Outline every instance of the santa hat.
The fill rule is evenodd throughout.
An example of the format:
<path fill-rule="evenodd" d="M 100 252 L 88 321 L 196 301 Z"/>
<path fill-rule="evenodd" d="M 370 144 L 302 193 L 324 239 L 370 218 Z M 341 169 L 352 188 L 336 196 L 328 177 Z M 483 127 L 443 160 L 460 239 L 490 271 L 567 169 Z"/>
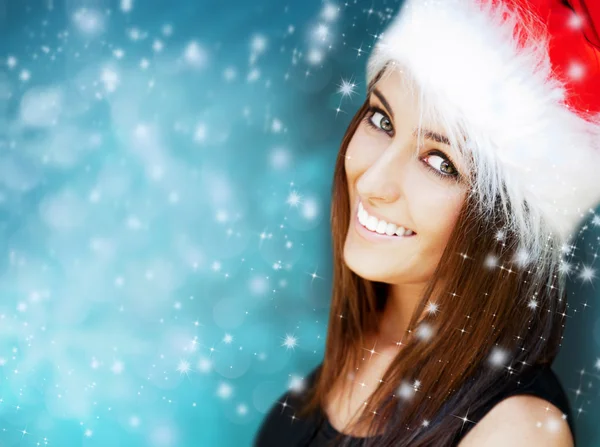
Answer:
<path fill-rule="evenodd" d="M 500 200 L 501 208 L 520 242 L 519 259 L 525 266 L 529 261 L 542 262 L 548 255 L 548 238 L 551 234 L 560 245 L 570 242 L 583 218 L 600 202 L 600 6 L 600 1 L 570 0 L 406 0 L 398 13 L 382 34 L 368 60 L 367 79 L 369 85 L 384 68 L 394 67 L 402 71 L 418 90 L 422 106 L 421 115 L 441 124 L 453 142 L 457 142 L 473 164 L 476 177 L 472 191 L 478 195 L 483 210 L 491 213 Z"/>

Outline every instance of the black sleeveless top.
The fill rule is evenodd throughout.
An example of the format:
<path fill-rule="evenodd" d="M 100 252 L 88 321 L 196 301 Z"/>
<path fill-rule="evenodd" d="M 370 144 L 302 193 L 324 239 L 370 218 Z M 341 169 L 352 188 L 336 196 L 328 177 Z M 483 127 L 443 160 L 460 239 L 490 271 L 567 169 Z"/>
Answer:
<path fill-rule="evenodd" d="M 299 406 L 302 392 L 288 391 L 281 395 L 268 412 L 257 432 L 252 447 L 321 447 L 333 445 L 332 441 L 339 432 L 331 425 L 326 415 L 321 409 L 302 419 L 295 415 Z M 575 440 L 575 430 L 571 408 L 563 388 L 558 378 L 549 366 L 535 368 L 513 380 L 507 383 L 507 387 L 477 412 L 468 415 L 469 422 L 465 423 L 463 429 L 453 442 L 451 446 L 456 446 L 463 437 L 500 401 L 511 396 L 523 394 L 537 396 L 550 402 L 565 414 L 574 440 Z M 305 381 L 305 389 L 313 385 L 316 374 L 323 364 L 319 364 L 309 375 Z M 359 446 L 365 438 L 351 437 L 351 446 Z"/>

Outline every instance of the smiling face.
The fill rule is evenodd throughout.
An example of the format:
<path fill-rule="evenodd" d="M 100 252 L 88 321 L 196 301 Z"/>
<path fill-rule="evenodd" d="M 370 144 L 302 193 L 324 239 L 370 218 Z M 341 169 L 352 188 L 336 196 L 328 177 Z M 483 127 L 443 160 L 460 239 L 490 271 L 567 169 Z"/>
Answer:
<path fill-rule="evenodd" d="M 436 267 L 456 222 L 468 189 L 466 165 L 459 152 L 450 146 L 442 131 L 441 126 L 422 120 L 420 135 L 417 130 L 419 122 L 419 102 L 402 81 L 402 72 L 394 71 L 378 81 L 368 99 L 370 107 L 354 134 L 347 148 L 345 164 L 351 212 L 348 232 L 344 246 L 344 261 L 351 270 L 365 279 L 393 284 L 415 284 L 427 281 Z"/>

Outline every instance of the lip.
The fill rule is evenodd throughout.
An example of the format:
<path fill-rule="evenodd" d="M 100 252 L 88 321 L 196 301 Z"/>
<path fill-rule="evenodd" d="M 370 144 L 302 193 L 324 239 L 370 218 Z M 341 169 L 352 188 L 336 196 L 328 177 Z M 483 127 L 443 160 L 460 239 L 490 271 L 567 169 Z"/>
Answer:
<path fill-rule="evenodd" d="M 358 234 L 363 238 L 370 242 L 384 242 L 388 243 L 395 242 L 407 241 L 415 238 L 418 234 L 414 233 L 409 237 L 389 236 L 386 234 L 381 234 L 371 231 L 364 227 L 360 222 L 358 218 L 358 204 L 354 212 L 354 217 L 355 227 Z"/>

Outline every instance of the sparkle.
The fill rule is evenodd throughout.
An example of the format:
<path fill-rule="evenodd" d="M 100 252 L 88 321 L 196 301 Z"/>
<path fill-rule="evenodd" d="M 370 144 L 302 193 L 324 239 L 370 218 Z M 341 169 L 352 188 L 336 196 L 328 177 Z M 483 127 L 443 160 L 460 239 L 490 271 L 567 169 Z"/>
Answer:
<path fill-rule="evenodd" d="M 427 306 L 427 312 L 430 314 L 436 314 L 439 310 L 439 306 L 437 303 L 430 301 L 429 302 Z"/>
<path fill-rule="evenodd" d="M 373 347 L 374 348 L 368 349 L 364 348 L 362 349 L 366 350 L 371 353 L 370 358 L 371 359 L 373 355 L 374 354 L 378 354 L 375 350 L 376 342 Z"/>
<path fill-rule="evenodd" d="M 308 274 L 312 277 L 311 285 L 314 280 L 315 279 L 317 278 L 322 279 L 321 277 L 317 275 L 317 271 L 315 270 L 316 271 Z"/>
<path fill-rule="evenodd" d="M 460 417 L 455 415 L 451 415 L 458 418 L 464 421 L 463 422 L 461 429 L 461 433 L 462 432 L 462 428 L 464 428 L 464 424 L 467 422 L 473 423 L 475 422 L 470 420 L 469 421 L 468 416 L 467 418 L 470 407 L 465 415 L 465 416 Z"/>
<path fill-rule="evenodd" d="M 301 199 L 303 197 L 296 192 L 296 191 L 292 191 L 288 196 L 286 203 L 290 205 L 291 206 L 296 207 L 301 203 Z"/>
<path fill-rule="evenodd" d="M 283 344 L 280 346 L 286 346 L 286 349 L 295 348 L 297 345 L 297 338 L 292 335 L 286 334 L 286 337 Z"/>
<path fill-rule="evenodd" d="M 356 84 L 350 81 L 349 81 L 342 79 L 342 81 L 340 85 L 339 86 L 338 93 L 342 94 L 342 97 L 351 97 L 355 92 L 355 90 Z"/>
<path fill-rule="evenodd" d="M 287 396 L 284 402 L 280 402 L 281 408 L 280 414 L 282 414 L 286 409 L 287 407 L 292 408 L 288 403 L 288 401 Z"/>
<path fill-rule="evenodd" d="M 595 276 L 595 270 L 588 266 L 583 266 L 583 267 L 579 275 L 579 276 L 582 280 L 591 282 L 592 280 Z"/>
<path fill-rule="evenodd" d="M 187 374 L 191 369 L 189 361 L 185 360 L 181 360 L 178 365 L 176 370 L 182 374 Z"/>

